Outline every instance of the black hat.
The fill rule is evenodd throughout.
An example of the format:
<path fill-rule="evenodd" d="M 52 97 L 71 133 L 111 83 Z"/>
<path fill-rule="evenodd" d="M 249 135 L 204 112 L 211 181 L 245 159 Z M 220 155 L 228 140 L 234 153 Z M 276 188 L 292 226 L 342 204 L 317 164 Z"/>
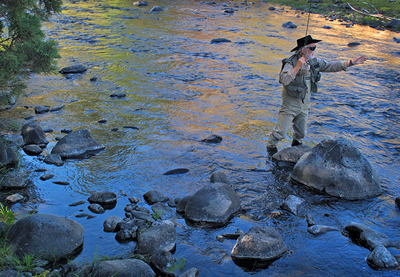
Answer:
<path fill-rule="evenodd" d="M 295 51 L 309 44 L 313 43 L 317 43 L 321 41 L 323 40 L 321 40 L 313 39 L 310 34 L 306 36 L 301 38 L 297 40 L 297 46 L 291 50 L 291 52 Z"/>

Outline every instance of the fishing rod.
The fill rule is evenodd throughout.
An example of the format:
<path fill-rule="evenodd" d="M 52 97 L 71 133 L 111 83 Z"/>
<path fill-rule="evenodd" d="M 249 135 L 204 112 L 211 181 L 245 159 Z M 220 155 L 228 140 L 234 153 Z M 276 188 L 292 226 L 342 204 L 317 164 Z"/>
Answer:
<path fill-rule="evenodd" d="M 308 30 L 310 18 L 311 6 L 311 0 L 309 0 L 309 6 L 308 17 L 307 21 L 306 30 L 305 36 L 309 35 L 308 34 Z"/>

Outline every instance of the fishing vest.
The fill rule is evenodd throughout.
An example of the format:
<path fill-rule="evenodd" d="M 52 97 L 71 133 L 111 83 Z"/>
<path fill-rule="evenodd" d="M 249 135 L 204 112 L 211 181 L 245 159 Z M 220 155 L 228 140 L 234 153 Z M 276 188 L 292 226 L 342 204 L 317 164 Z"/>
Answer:
<path fill-rule="evenodd" d="M 295 79 L 289 84 L 284 87 L 289 96 L 295 97 L 304 100 L 308 90 L 306 85 L 304 76 L 300 74 L 300 70 L 296 75 Z M 311 81 L 311 92 L 316 93 L 318 89 L 317 82 L 321 79 L 321 75 L 319 71 L 320 67 L 318 60 L 315 58 L 311 59 L 308 63 L 310 65 Z M 290 63 L 294 67 L 296 66 L 299 59 L 299 55 L 295 54 L 292 57 L 286 58 L 282 60 L 282 65 L 281 72 L 286 63 Z"/>

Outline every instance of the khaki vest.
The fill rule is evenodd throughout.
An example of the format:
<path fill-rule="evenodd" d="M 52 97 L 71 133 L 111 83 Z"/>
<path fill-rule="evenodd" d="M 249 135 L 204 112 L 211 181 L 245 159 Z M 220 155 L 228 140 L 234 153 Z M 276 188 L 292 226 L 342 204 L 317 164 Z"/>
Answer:
<path fill-rule="evenodd" d="M 289 84 L 283 87 L 289 95 L 304 100 L 305 97 L 308 91 L 303 75 L 301 75 L 299 70 L 294 80 Z M 317 59 L 313 57 L 308 63 L 310 64 L 311 80 L 311 92 L 316 93 L 318 89 L 317 83 L 320 79 L 321 73 L 320 75 L 319 68 L 320 66 Z M 294 67 L 296 66 L 300 56 L 296 54 L 288 58 L 282 60 L 282 70 L 286 63 L 290 63 Z"/>

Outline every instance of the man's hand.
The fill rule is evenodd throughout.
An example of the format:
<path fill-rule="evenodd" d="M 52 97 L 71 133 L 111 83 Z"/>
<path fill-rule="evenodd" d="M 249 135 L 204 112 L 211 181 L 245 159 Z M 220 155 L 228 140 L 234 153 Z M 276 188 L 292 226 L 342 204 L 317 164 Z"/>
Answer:
<path fill-rule="evenodd" d="M 364 56 L 360 56 L 350 61 L 353 65 L 357 65 L 362 64 L 368 59 Z"/>

